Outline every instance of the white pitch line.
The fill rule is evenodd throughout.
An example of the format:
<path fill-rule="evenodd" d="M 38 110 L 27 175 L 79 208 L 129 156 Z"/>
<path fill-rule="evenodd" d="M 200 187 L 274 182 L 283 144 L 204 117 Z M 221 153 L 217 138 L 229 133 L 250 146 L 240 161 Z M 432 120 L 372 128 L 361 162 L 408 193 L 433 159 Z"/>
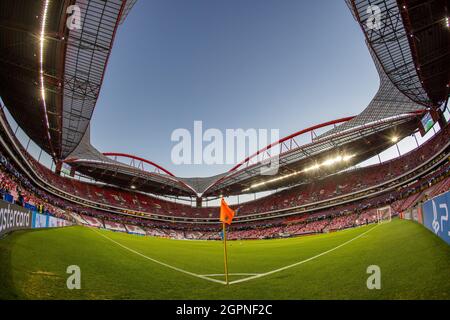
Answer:
<path fill-rule="evenodd" d="M 186 274 L 209 281 L 222 284 L 226 284 L 226 282 L 220 280 L 209 278 L 206 276 L 197 274 L 180 268 L 178 268 L 168 264 L 149 257 L 124 245 L 110 238 L 94 229 L 90 229 L 105 238 L 125 249 L 140 256 L 153 262 L 161 265 L 176 271 Z"/>
<path fill-rule="evenodd" d="M 248 276 L 259 275 L 259 273 L 230 273 L 227 275 L 242 276 Z M 202 276 L 210 277 L 221 276 L 225 276 L 225 274 L 203 274 Z"/>
<path fill-rule="evenodd" d="M 376 225 L 367 231 L 337 246 L 336 247 L 329 250 L 323 252 L 314 256 L 296 263 L 277 269 L 264 273 L 260 273 L 260 274 L 245 278 L 229 282 L 230 286 L 232 284 L 240 283 L 259 278 L 273 274 L 305 263 L 320 257 L 324 255 L 334 251 L 346 245 L 370 232 L 380 225 Z"/>
<path fill-rule="evenodd" d="M 233 284 L 240 283 L 259 278 L 263 277 L 282 271 L 286 270 L 313 260 L 327 254 L 332 252 L 356 240 L 370 232 L 380 225 L 378 223 L 377 225 L 357 236 L 333 248 L 328 250 L 309 258 L 293 264 L 283 267 L 264 273 L 256 273 L 252 274 L 242 273 L 234 273 L 228 275 L 252 275 L 252 276 L 245 278 L 229 282 L 229 285 Z M 173 266 L 149 257 L 126 246 L 106 236 L 94 229 L 89 228 L 100 235 L 105 238 L 127 250 L 136 254 L 155 263 L 162 265 L 174 270 L 199 278 L 209 281 L 226 285 L 225 281 L 214 279 L 208 277 L 217 276 L 224 276 L 224 274 L 216 274 L 202 275 L 187 271 Z"/>

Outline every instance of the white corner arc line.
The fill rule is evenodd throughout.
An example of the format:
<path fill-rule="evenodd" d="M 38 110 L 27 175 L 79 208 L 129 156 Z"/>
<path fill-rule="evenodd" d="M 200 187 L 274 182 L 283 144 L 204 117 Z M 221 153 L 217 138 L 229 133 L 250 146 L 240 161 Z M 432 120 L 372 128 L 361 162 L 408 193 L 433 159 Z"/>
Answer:
<path fill-rule="evenodd" d="M 379 226 L 380 225 L 376 225 L 370 229 L 351 239 L 333 248 L 328 250 L 309 258 L 293 264 L 283 267 L 264 273 L 260 273 L 260 274 L 245 278 L 229 282 L 230 285 L 240 283 L 259 278 L 273 274 L 305 263 L 315 259 L 332 252 L 356 240 L 370 232 Z"/>
<path fill-rule="evenodd" d="M 219 280 L 211 278 L 209 278 L 206 276 L 197 274 L 165 263 L 149 257 L 122 244 L 112 239 L 92 228 L 90 228 L 91 230 L 110 241 L 127 250 L 146 259 L 158 264 L 179 272 L 195 277 L 203 279 L 209 281 L 222 284 L 226 284 L 226 282 L 224 281 Z"/>
<path fill-rule="evenodd" d="M 259 273 L 230 273 L 227 275 L 234 276 L 250 276 L 259 275 Z M 200 276 L 212 277 L 221 276 L 225 276 L 225 274 L 204 274 Z"/>
<path fill-rule="evenodd" d="M 249 277 L 229 282 L 229 285 L 240 283 L 259 278 L 263 277 L 282 271 L 286 270 L 313 260 L 327 254 L 332 252 L 356 240 L 372 231 L 380 225 L 378 223 L 377 225 L 353 238 L 333 248 L 316 255 L 307 259 L 264 273 L 256 273 Z M 211 278 L 209 277 L 216 276 L 220 276 L 224 274 L 214 274 L 202 275 L 191 272 L 168 264 L 149 257 L 122 244 L 104 235 L 93 228 L 89 228 L 93 231 L 101 236 L 125 249 L 142 257 L 153 262 L 161 265 L 176 271 L 186 274 L 209 281 L 226 285 L 227 282 Z M 233 273 L 229 275 L 249 275 L 249 273 Z"/>

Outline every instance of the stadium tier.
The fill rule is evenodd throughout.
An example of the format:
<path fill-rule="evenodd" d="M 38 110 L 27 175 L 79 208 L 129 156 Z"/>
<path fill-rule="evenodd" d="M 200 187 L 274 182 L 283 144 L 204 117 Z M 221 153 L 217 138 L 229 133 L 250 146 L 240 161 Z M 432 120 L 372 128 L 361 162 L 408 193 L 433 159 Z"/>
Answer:
<path fill-rule="evenodd" d="M 236 221 L 258 220 L 262 217 L 285 215 L 301 211 L 313 211 L 323 207 L 335 206 L 353 199 L 359 199 L 378 193 L 382 190 L 387 191 L 386 187 L 393 189 L 397 186 L 401 186 L 434 167 L 439 162 L 445 161 L 448 156 L 449 138 L 449 128 L 446 127 L 428 141 L 416 149 L 395 159 L 379 164 L 330 175 L 324 178 L 318 178 L 313 174 L 299 185 L 257 200 L 248 202 L 234 207 L 238 213 Z M 11 150 L 18 147 L 17 157 L 22 160 L 26 172 L 56 196 L 73 201 L 72 206 L 89 205 L 90 208 L 123 214 L 145 217 L 161 220 L 175 219 L 179 221 L 204 223 L 211 222 L 217 222 L 217 208 L 196 208 L 191 206 L 160 199 L 145 194 L 103 185 L 87 183 L 74 179 L 59 176 L 36 161 L 22 148 L 10 130 L 5 130 L 10 141 Z M 4 116 L 2 122 L 6 125 Z"/>
<path fill-rule="evenodd" d="M 180 228 L 218 225 L 218 208 L 202 206 L 203 202 L 220 197 L 271 191 L 271 195 L 232 207 L 237 213 L 234 221 L 236 226 L 266 224 L 266 220 L 296 219 L 300 216 L 314 216 L 321 212 L 338 212 L 341 207 L 351 207 L 388 194 L 395 198 L 399 197 L 398 190 L 414 183 L 448 162 L 448 144 L 449 130 L 445 119 L 443 106 L 448 98 L 448 85 L 442 74 L 430 76 L 431 69 L 448 70 L 448 64 L 436 48 L 446 48 L 448 38 L 441 25 L 433 24 L 434 38 L 413 22 L 394 24 L 389 19 L 383 23 L 396 36 L 394 42 L 385 34 L 375 32 L 365 24 L 367 0 L 347 1 L 347 5 L 361 28 L 380 79 L 378 91 L 367 107 L 358 115 L 334 120 L 306 128 L 279 140 L 240 161 L 228 171 L 211 177 L 180 178 L 149 160 L 122 153 L 101 153 L 91 143 L 90 124 L 117 30 L 136 2 L 123 0 L 80 2 L 80 9 L 85 13 L 86 23 L 74 29 L 64 24 L 67 3 L 43 5 L 51 25 L 42 20 L 40 28 L 36 29 L 36 21 L 23 13 L 28 3 L 21 1 L 3 1 L 4 9 L 10 8 L 10 20 L 15 19 L 32 32 L 57 34 L 61 41 L 49 43 L 39 65 L 27 67 L 43 71 L 43 59 L 55 79 L 67 79 L 59 83 L 40 78 L 41 93 L 48 84 L 48 106 L 44 97 L 43 106 L 30 109 L 25 100 L 34 101 L 34 84 L 25 85 L 15 77 L 9 78 L 10 74 L 25 72 L 16 68 L 17 64 L 5 63 L 4 85 L 1 89 L 2 107 L 1 117 L 2 153 L 28 181 L 56 207 L 102 219 L 103 226 L 116 230 L 126 230 L 125 223 L 136 221 L 152 225 L 180 224 Z M 438 122 L 440 130 L 433 138 L 416 149 L 393 160 L 362 168 L 354 168 L 360 163 L 378 155 L 404 138 L 430 128 Z M 0 48 L 2 56 L 14 57 L 15 62 L 28 59 L 15 41 L 27 37 L 26 33 L 17 33 L 14 28 L 2 28 L 1 32 L 6 44 Z M 423 13 L 414 6 L 402 6 L 391 0 L 380 2 L 380 12 L 404 19 L 410 14 L 419 21 Z M 277 158 L 279 169 L 272 177 L 259 174 L 266 164 L 264 156 L 276 147 L 280 149 Z M 30 140 L 52 158 L 55 167 L 50 170 L 27 152 Z M 72 177 L 81 176 L 96 181 L 91 183 L 61 176 L 63 164 L 68 166 Z M 15 135 L 19 126 L 30 139 L 25 147 Z M 438 22 L 444 7 L 440 1 L 433 9 L 436 13 L 431 20 Z M 169 200 L 181 196 L 197 203 L 196 207 Z M 423 37 L 421 42 L 406 37 L 412 30 Z M 425 69 L 410 67 L 419 61 L 427 65 Z M 118 156 L 133 160 L 129 164 L 118 161 Z M 12 130 L 7 115 L 14 120 L 17 128 Z M 410 74 L 408 80 L 400 77 L 397 71 Z M 301 144 L 298 139 L 308 135 L 312 137 Z M 90 47 L 104 49 L 91 55 Z M 336 226 L 346 225 L 346 219 L 339 219 Z M 30 11 L 39 11 L 39 5 L 29 7 Z M 88 33 L 97 35 L 92 39 L 84 38 Z M 151 166 L 154 170 L 145 170 L 144 164 Z M 43 52 L 43 44 L 34 49 Z M 425 126 L 420 122 L 430 118 Z M 92 29 L 94 24 L 103 28 Z M 41 119 L 37 123 L 29 119 Z M 92 90 L 81 90 L 87 86 Z"/>
<path fill-rule="evenodd" d="M 449 130 L 448 126 L 415 150 L 396 159 L 377 165 L 347 171 L 319 180 L 315 180 L 235 207 L 241 220 L 234 224 L 230 230 L 229 239 L 251 239 L 294 236 L 340 230 L 377 221 L 376 208 L 390 204 L 396 215 L 427 199 L 448 190 L 450 185 L 449 170 Z M 221 239 L 218 230 L 218 208 L 196 208 L 159 199 L 139 193 L 134 193 L 116 188 L 91 184 L 59 176 L 39 164 L 28 155 L 24 158 L 30 163 L 36 178 L 46 183 L 44 188 L 36 187 L 6 154 L 7 150 L 2 149 L 1 162 L 1 191 L 5 200 L 41 210 L 47 214 L 94 227 L 105 228 L 110 230 L 178 239 Z M 53 187 L 65 191 L 56 195 L 49 191 Z M 102 210 L 102 204 L 119 210 Z M 78 202 L 82 200 L 89 201 L 90 207 Z M 134 210 L 139 210 L 140 215 L 133 215 Z M 77 199 L 65 196 L 72 193 Z M 183 222 L 173 220 L 183 218 Z M 154 215 L 160 219 L 153 219 Z"/>

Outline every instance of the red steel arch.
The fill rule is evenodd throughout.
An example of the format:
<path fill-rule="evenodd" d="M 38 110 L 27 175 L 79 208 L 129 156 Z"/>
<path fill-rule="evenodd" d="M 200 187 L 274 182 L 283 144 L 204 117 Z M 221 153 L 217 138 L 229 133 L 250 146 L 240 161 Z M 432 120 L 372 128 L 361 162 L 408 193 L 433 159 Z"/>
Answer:
<path fill-rule="evenodd" d="M 156 168 L 162 171 L 174 179 L 179 183 L 190 190 L 196 195 L 196 191 L 190 186 L 184 182 L 182 181 L 171 172 L 170 171 L 155 163 L 149 160 L 133 155 L 125 153 L 107 152 L 102 154 L 105 156 L 110 157 L 122 157 L 131 159 L 143 162 L 155 167 Z"/>
<path fill-rule="evenodd" d="M 202 194 L 205 194 L 206 192 L 229 176 L 229 174 L 234 172 L 238 170 L 241 166 L 248 162 L 262 153 L 274 147 L 294 138 L 309 132 L 326 127 L 346 122 L 352 120 L 356 116 L 351 116 L 333 120 L 319 124 L 303 129 L 285 137 L 267 146 L 246 158 L 230 169 L 226 175 L 216 180 L 203 191 Z M 108 152 L 103 154 L 104 156 L 115 157 L 113 156 L 122 157 L 144 162 L 160 170 L 165 173 L 190 190 L 197 194 L 197 193 L 193 188 L 183 181 L 176 177 L 173 173 L 159 165 L 149 160 L 133 155 L 125 153 Z M 425 112 L 427 110 L 420 110 L 408 113 L 411 115 L 419 115 Z"/>
<path fill-rule="evenodd" d="M 277 145 L 284 143 L 284 142 L 309 132 L 313 132 L 315 130 L 329 126 L 349 121 L 357 116 L 349 116 L 351 117 L 346 117 L 326 122 L 309 127 L 296 132 L 283 138 L 278 141 L 271 144 L 253 154 L 242 161 L 228 171 L 228 174 L 220 178 L 214 182 L 209 186 L 205 190 L 203 193 L 205 193 L 228 177 L 230 174 L 234 174 L 241 166 L 248 162 L 255 157 L 264 152 L 272 148 Z M 414 111 L 407 113 L 413 115 L 420 115 L 427 111 L 423 108 L 422 110 Z"/>
<path fill-rule="evenodd" d="M 131 159 L 143 162 L 155 167 L 156 168 L 171 176 L 172 177 L 176 178 L 176 176 L 171 172 L 159 165 L 149 160 L 133 155 L 125 153 L 107 152 L 108 153 L 103 153 L 104 156 L 111 157 L 122 157 Z"/>
<path fill-rule="evenodd" d="M 277 145 L 281 144 L 284 142 L 306 133 L 311 132 L 318 129 L 332 125 L 338 124 L 344 122 L 346 122 L 354 118 L 356 116 L 346 117 L 326 122 L 303 129 L 281 139 L 267 146 L 248 157 L 229 170 L 229 173 L 235 171 L 244 164 L 248 162 L 255 157 L 264 152 L 272 148 Z"/>

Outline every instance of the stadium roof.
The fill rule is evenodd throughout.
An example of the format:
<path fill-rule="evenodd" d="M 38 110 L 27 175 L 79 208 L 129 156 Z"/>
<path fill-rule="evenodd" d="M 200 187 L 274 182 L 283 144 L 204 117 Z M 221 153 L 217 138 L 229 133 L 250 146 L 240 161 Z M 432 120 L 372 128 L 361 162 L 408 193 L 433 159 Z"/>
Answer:
<path fill-rule="evenodd" d="M 136 0 L 92 0 L 88 1 L 78 0 L 48 1 L 4 0 L 0 4 L 0 64 L 2 71 L 0 78 L 1 82 L 0 95 L 14 118 L 31 139 L 56 159 L 64 159 L 76 148 L 88 127 L 98 97 L 117 28 L 133 5 Z M 67 22 L 74 12 L 67 12 L 70 5 L 76 5 L 81 10 L 80 21 L 81 28 L 68 28 Z"/>
<path fill-rule="evenodd" d="M 121 186 L 127 188 L 131 188 L 146 192 L 175 195 L 180 196 L 192 196 L 196 191 L 191 187 L 177 178 L 170 172 L 158 165 L 148 160 L 125 154 L 103 154 L 91 145 L 90 140 L 90 127 L 88 127 L 80 143 L 65 162 L 69 164 L 81 173 L 100 181 Z M 116 160 L 119 156 L 130 160 L 129 165 Z M 145 170 L 144 163 L 151 166 L 153 170 Z"/>
<path fill-rule="evenodd" d="M 409 135 L 417 128 L 417 116 L 423 112 L 424 106 L 412 100 L 397 88 L 388 76 L 373 50 L 368 46 L 380 77 L 380 86 L 376 95 L 365 110 L 357 116 L 332 121 L 299 131 L 261 150 L 244 160 L 229 171 L 213 177 L 180 178 L 150 161 L 133 156 L 120 154 L 130 163 L 118 162 L 117 156 L 113 159 L 102 154 L 90 144 L 89 134 L 87 134 L 78 147 L 67 160 L 76 170 L 100 181 L 128 188 L 132 187 L 138 190 L 160 194 L 183 196 L 212 196 L 229 195 L 271 190 L 297 184 L 313 176 L 330 174 L 367 159 L 395 144 L 390 138 L 395 135 L 399 139 Z M 274 175 L 261 175 L 271 156 L 269 150 L 279 147 L 279 171 Z M 348 160 L 328 168 L 323 167 L 315 172 L 305 172 L 305 168 L 309 168 L 333 158 L 352 157 Z M 297 138 L 305 134 L 311 134 L 312 142 L 301 146 Z M 314 136 L 315 130 L 328 127 L 330 130 L 319 136 Z M 143 162 L 151 163 L 152 171 L 144 170 Z"/>
<path fill-rule="evenodd" d="M 321 137 L 340 132 L 369 123 L 385 119 L 402 114 L 421 111 L 425 108 L 421 105 L 413 101 L 398 89 L 386 74 L 378 58 L 371 49 L 369 45 L 368 47 L 379 75 L 380 81 L 379 88 L 375 96 L 366 108 L 357 116 L 351 120 L 323 134 Z"/>
<path fill-rule="evenodd" d="M 450 77 L 450 51 L 449 4 L 447 0 L 345 0 L 362 29 L 368 44 L 375 54 L 388 77 L 399 90 L 412 100 L 428 107 L 437 107 L 446 101 L 449 93 Z"/>
<path fill-rule="evenodd" d="M 179 178 L 162 167 L 147 160 L 119 153 L 102 154 L 91 145 L 89 125 L 101 87 L 116 31 L 134 4 L 135 0 L 83 0 L 47 1 L 5 0 L 0 3 L 0 64 L 5 71 L 0 74 L 2 85 L 0 94 L 15 120 L 38 145 L 58 159 L 64 159 L 78 171 L 103 182 L 153 193 L 190 196 L 216 196 L 268 190 L 297 183 L 302 179 L 308 179 L 318 167 L 320 174 L 328 174 L 369 158 L 394 144 L 390 137 L 403 138 L 417 129 L 417 115 L 423 112 L 424 107 L 436 107 L 445 100 L 448 93 L 449 65 L 449 31 L 442 20 L 448 10 L 446 1 L 346 0 L 356 20 L 361 26 L 380 77 L 380 88 L 369 106 L 359 116 L 333 121 L 300 131 L 275 143 L 280 149 L 279 161 L 280 167 L 276 175 L 261 175 L 261 171 L 270 157 L 267 153 L 273 144 L 245 160 L 228 172 L 213 177 L 201 178 Z M 67 29 L 67 7 L 74 4 L 81 8 L 81 29 Z M 367 10 L 370 5 L 376 5 L 380 8 L 382 28 L 368 27 L 372 12 Z M 296 141 L 297 136 L 308 133 L 312 134 L 312 142 L 302 145 Z M 319 136 L 313 136 L 315 129 L 333 126 L 331 130 Z M 320 165 L 334 158 L 329 168 Z M 118 158 L 126 159 L 130 163 L 119 162 Z M 146 170 L 143 164 L 150 166 L 152 170 Z"/>
<path fill-rule="evenodd" d="M 89 143 L 89 131 L 75 151 L 66 161 L 78 171 L 103 182 L 152 193 L 181 196 L 215 196 L 247 193 L 259 191 L 269 190 L 298 183 L 313 176 L 330 174 L 367 159 L 395 144 L 392 137 L 400 139 L 412 133 L 417 127 L 417 113 L 413 112 L 392 117 L 346 130 L 320 138 L 316 138 L 310 143 L 302 145 L 295 140 L 301 135 L 313 133 L 315 129 L 325 127 L 351 119 L 347 118 L 333 121 L 302 130 L 275 143 L 261 150 L 252 156 L 246 159 L 228 172 L 213 177 L 197 178 L 180 178 L 156 164 L 150 161 L 126 154 L 112 153 L 101 154 Z M 270 158 L 269 149 L 279 146 L 279 171 L 273 175 L 260 175 L 267 165 L 266 161 Z M 330 159 L 341 159 L 329 167 L 313 168 L 318 164 L 325 163 Z M 129 160 L 129 164 L 117 161 L 118 156 Z M 149 164 L 154 170 L 145 170 L 144 163 Z"/>
<path fill-rule="evenodd" d="M 12 0 L 0 1 L 0 70 L 1 68 L 0 79 L 1 83 L 0 92 L 2 99 L 15 119 L 26 133 L 41 147 L 51 154 L 61 152 L 58 148 L 61 143 L 59 131 L 61 124 L 60 112 L 61 102 L 60 88 L 63 78 L 65 43 L 62 39 L 65 34 L 64 27 L 65 8 L 69 1 L 55 1 L 52 6 L 48 7 L 45 14 L 45 51 L 41 57 L 41 43 L 40 39 L 44 20 L 44 1 Z M 45 81 L 46 106 L 42 104 L 41 81 Z M 41 75 L 41 70 L 45 70 Z"/>

